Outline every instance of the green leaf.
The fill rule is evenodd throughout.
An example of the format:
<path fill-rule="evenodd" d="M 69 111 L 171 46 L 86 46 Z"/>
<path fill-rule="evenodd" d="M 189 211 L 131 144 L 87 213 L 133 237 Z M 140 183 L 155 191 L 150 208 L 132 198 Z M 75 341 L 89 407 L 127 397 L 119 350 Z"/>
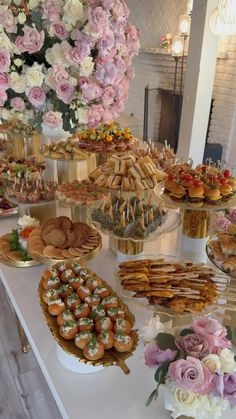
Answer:
<path fill-rule="evenodd" d="M 225 327 L 227 331 L 227 335 L 226 338 L 231 341 L 233 337 L 233 335 L 231 327 L 228 325 L 225 326 Z"/>
<path fill-rule="evenodd" d="M 180 332 L 180 336 L 186 336 L 190 334 L 193 334 L 193 330 L 189 328 L 185 328 L 187 329 L 184 329 Z"/>
<path fill-rule="evenodd" d="M 157 389 L 153 390 L 153 391 L 148 398 L 145 405 L 146 407 L 150 406 L 151 402 L 152 404 L 153 399 L 157 397 L 156 394 Z"/>
<path fill-rule="evenodd" d="M 171 362 L 169 361 L 164 361 L 156 371 L 156 372 L 154 376 L 155 381 L 159 384 L 161 384 L 163 381 L 169 368 L 169 366 Z"/>
<path fill-rule="evenodd" d="M 159 333 L 156 338 L 156 342 L 160 347 L 160 348 L 164 350 L 167 349 L 176 349 L 175 341 L 175 337 L 173 335 L 166 333 Z"/>

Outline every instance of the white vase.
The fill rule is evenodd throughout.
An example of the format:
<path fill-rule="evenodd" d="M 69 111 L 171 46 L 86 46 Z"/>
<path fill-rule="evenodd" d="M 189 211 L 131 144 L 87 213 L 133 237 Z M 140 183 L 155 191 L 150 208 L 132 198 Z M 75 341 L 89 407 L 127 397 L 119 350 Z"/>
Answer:
<path fill-rule="evenodd" d="M 70 132 L 66 132 L 62 127 L 55 128 L 51 128 L 47 125 L 44 123 L 42 123 L 42 127 L 43 141 L 45 141 L 44 143 L 48 144 L 51 142 L 58 142 L 62 140 L 64 140 L 70 137 L 71 136 Z"/>

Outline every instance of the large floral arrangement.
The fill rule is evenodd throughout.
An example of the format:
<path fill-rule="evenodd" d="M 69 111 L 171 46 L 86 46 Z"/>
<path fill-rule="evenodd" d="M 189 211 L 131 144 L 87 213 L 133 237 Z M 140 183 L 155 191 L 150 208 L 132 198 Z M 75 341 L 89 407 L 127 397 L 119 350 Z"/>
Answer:
<path fill-rule="evenodd" d="M 205 317 L 194 320 L 189 327 L 180 331 L 176 337 L 168 324 L 168 333 L 158 317 L 151 320 L 147 327 L 143 328 L 144 338 L 148 343 L 145 350 L 145 364 L 149 367 L 155 368 L 155 380 L 158 386 L 152 393 L 147 402 L 147 406 L 157 397 L 160 384 L 164 384 L 165 392 L 165 407 L 172 412 L 171 417 L 177 418 L 183 415 L 199 419 L 218 419 L 228 407 L 236 405 L 236 364 L 234 354 L 230 348 L 232 335 L 229 327 L 225 328 L 221 323 L 214 319 Z"/>
<path fill-rule="evenodd" d="M 210 229 L 211 233 L 216 233 L 225 231 L 232 224 L 236 224 L 236 208 L 230 208 L 223 211 L 215 211 L 211 213 L 210 218 Z"/>
<path fill-rule="evenodd" d="M 62 128 L 66 131 L 74 132 L 78 125 L 93 127 L 117 117 L 123 110 L 128 93 L 129 81 L 133 76 L 132 59 L 138 52 L 140 45 L 136 28 L 129 21 L 129 11 L 124 0 L 13 0 L 0 0 L 0 116 L 4 121 L 15 117 L 39 131 L 45 126 L 54 129 Z"/>

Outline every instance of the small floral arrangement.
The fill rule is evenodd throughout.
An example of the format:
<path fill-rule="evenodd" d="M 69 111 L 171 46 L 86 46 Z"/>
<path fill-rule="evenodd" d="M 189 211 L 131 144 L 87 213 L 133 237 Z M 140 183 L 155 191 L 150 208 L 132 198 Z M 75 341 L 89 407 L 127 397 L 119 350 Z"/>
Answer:
<path fill-rule="evenodd" d="M 123 110 L 128 94 L 129 81 L 133 78 L 132 58 L 138 53 L 140 45 L 137 29 L 129 23 L 129 10 L 124 0 L 1 0 L 0 5 L 0 118 L 5 121 L 16 118 L 25 124 L 29 125 L 37 131 L 53 129 L 62 130 L 73 133 L 79 125 L 93 127 L 117 117 Z"/>
<path fill-rule="evenodd" d="M 162 324 L 158 316 L 151 320 L 147 327 L 143 328 L 143 336 L 147 344 L 144 355 L 146 366 L 156 369 L 154 376 L 157 386 L 150 396 L 146 404 L 148 406 L 158 395 L 159 386 L 163 383 L 165 390 L 165 407 L 172 412 L 171 416 L 175 419 L 183 415 L 199 419 L 218 419 L 227 408 L 236 405 L 236 363 L 234 354 L 230 348 L 231 344 L 232 334 L 229 327 L 225 327 L 217 320 L 206 317 L 195 319 L 189 327 L 182 330 L 175 337 L 169 323 Z M 168 333 L 164 330 L 167 324 Z"/>
<path fill-rule="evenodd" d="M 211 213 L 210 224 L 210 231 L 213 233 L 222 232 L 228 229 L 228 227 L 232 224 L 236 224 L 236 208 L 230 208 L 223 211 L 215 211 Z"/>
<path fill-rule="evenodd" d="M 169 33 L 165 34 L 167 35 L 162 35 L 160 38 L 160 44 L 161 48 L 166 49 L 167 49 L 171 46 L 172 42 L 172 35 Z"/>

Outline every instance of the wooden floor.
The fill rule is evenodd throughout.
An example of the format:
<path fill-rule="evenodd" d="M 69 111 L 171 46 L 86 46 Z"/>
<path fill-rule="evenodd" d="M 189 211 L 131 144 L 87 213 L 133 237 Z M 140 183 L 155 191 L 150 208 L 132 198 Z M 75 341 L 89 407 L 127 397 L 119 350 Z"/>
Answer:
<path fill-rule="evenodd" d="M 20 347 L 20 343 L 15 324 L 14 316 L 3 286 L 0 279 L 0 419 L 63 419 L 56 405 L 52 395 L 31 349 L 27 354 L 22 353 Z"/>

